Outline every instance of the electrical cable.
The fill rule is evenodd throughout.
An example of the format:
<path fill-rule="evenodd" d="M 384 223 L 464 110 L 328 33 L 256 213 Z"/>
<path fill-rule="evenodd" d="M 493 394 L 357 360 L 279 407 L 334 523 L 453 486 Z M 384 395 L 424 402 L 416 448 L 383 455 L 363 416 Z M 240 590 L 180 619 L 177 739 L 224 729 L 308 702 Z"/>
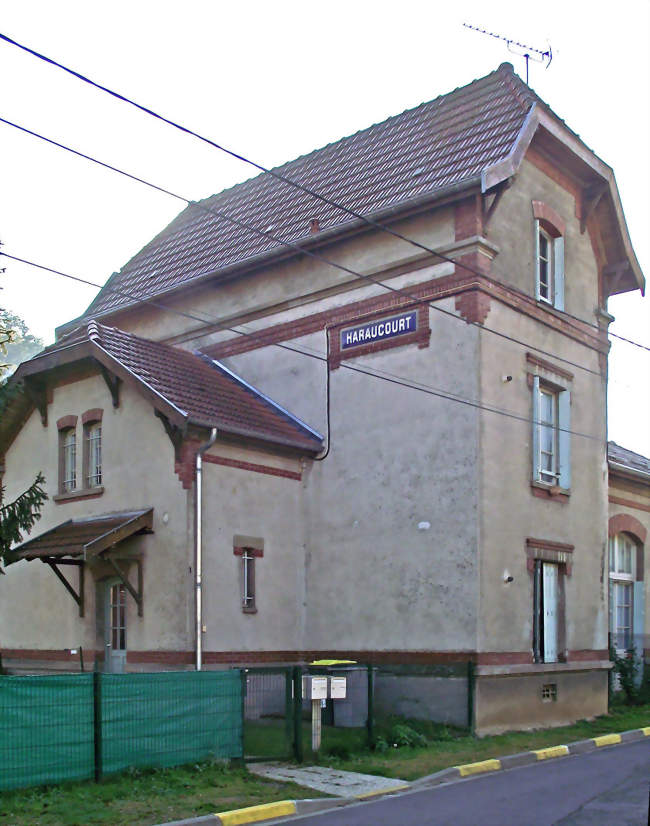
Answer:
<path fill-rule="evenodd" d="M 481 271 L 466 265 L 458 263 L 454 259 L 437 252 L 426 245 L 400 233 L 376 220 L 351 209 L 280 173 L 242 155 L 147 107 L 120 93 L 115 91 L 64 65 L 20 43 L 0 32 L 0 39 L 69 74 L 81 81 L 97 89 L 194 138 L 256 169 L 261 173 L 268 175 L 374 228 L 391 235 L 415 247 L 462 268 L 475 275 L 484 276 Z M 596 330 L 600 329 L 598 325 L 584 320 L 563 311 L 565 315 L 591 327 Z"/>
<path fill-rule="evenodd" d="M 414 390 L 474 408 L 497 414 L 533 425 L 545 423 L 519 414 L 463 397 L 450 391 L 434 389 L 419 383 L 412 383 L 402 377 L 391 377 L 344 362 L 339 365 L 342 368 Z M 0 251 L 0 256 L 28 265 L 46 272 L 64 277 L 71 280 L 94 286 L 99 286 L 90 280 L 57 270 L 5 252 Z M 328 356 L 313 354 L 301 350 L 281 343 L 273 343 L 272 345 L 288 351 L 326 362 L 328 361 Z M 564 432 L 587 439 L 602 442 L 601 437 L 576 431 L 569 428 L 555 427 L 556 432 Z M 228 327 L 221 327 L 224 329 L 242 336 L 248 336 L 253 334 Z M 152 301 L 147 303 L 172 313 L 178 311 Z M 189 313 L 183 312 L 183 316 L 201 320 Z M 39 359 L 38 353 L 33 359 Z"/>
<path fill-rule="evenodd" d="M 436 311 L 463 323 L 491 333 L 497 336 L 595 375 L 601 375 L 595 370 L 494 329 L 474 321 L 467 321 L 454 313 L 405 291 L 401 288 L 395 288 L 369 275 L 362 274 L 337 262 L 332 261 L 319 253 L 307 249 L 292 241 L 287 241 L 276 236 L 268 230 L 261 230 L 247 222 L 188 198 L 66 145 L 4 118 L 0 117 L 0 122 L 67 152 L 183 202 L 208 214 L 234 224 L 297 251 L 300 255 L 305 255 L 333 267 L 362 280 L 366 280 L 388 291 L 394 292 L 420 304 L 425 304 Z M 137 302 L 149 302 L 150 299 L 130 294 L 125 290 L 121 290 L 122 294 L 127 295 Z M 106 292 L 115 291 L 108 281 L 102 288 Z M 193 276 L 194 280 L 210 273 L 203 273 Z M 475 272 L 462 264 L 456 266 Z M 433 250 L 432 255 L 440 257 Z M 113 311 L 119 311 L 119 307 Z"/>

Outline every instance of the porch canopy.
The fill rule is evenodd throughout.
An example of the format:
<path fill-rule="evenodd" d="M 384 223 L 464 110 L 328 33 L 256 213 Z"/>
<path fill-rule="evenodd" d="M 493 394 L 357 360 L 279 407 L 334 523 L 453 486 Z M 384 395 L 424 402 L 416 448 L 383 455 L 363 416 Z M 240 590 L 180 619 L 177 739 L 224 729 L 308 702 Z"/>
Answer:
<path fill-rule="evenodd" d="M 131 585 L 113 557 L 109 553 L 117 544 L 134 535 L 152 533 L 153 517 L 153 508 L 139 510 L 118 512 L 68 520 L 38 536 L 19 545 L 5 555 L 5 562 L 7 566 L 21 560 L 31 561 L 37 559 L 49 565 L 78 604 L 80 617 L 84 615 L 84 565 L 89 559 L 99 556 L 110 564 L 138 604 L 139 614 L 142 615 L 142 569 L 140 560 L 136 559 L 138 566 L 138 590 Z M 59 569 L 60 565 L 75 566 L 79 571 L 79 588 L 78 593 Z"/>

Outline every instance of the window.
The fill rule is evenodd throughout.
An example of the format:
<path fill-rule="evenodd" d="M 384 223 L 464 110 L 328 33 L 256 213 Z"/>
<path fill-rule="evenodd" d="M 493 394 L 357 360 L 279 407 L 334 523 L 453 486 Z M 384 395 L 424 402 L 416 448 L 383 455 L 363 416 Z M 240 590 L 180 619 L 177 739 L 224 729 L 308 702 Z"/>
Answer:
<path fill-rule="evenodd" d="M 612 645 L 619 652 L 628 651 L 633 645 L 633 603 L 637 547 L 632 539 L 623 532 L 609 538 L 609 623 Z"/>
<path fill-rule="evenodd" d="M 87 488 L 97 487 L 102 485 L 102 460 L 101 437 L 102 430 L 100 422 L 95 422 L 84 425 L 84 432 L 85 441 L 84 450 L 84 481 Z"/>
<path fill-rule="evenodd" d="M 564 310 L 564 238 L 562 232 L 553 224 L 548 221 L 535 218 L 535 255 L 536 277 L 536 298 L 560 310 Z M 547 206 L 545 211 L 550 211 Z"/>
<path fill-rule="evenodd" d="M 533 481 L 551 486 L 556 486 L 567 490 L 571 487 L 570 466 L 570 392 L 537 376 L 533 376 Z"/>
<path fill-rule="evenodd" d="M 241 608 L 244 613 L 257 613 L 256 598 L 256 590 L 255 573 L 256 559 L 263 556 L 263 549 L 246 546 L 235 546 L 234 550 L 234 554 L 240 557 L 240 582 Z"/>
<path fill-rule="evenodd" d="M 559 573 L 559 564 L 544 561 L 537 559 L 534 564 L 534 597 L 533 650 L 535 662 L 558 662 L 559 636 L 559 614 L 558 610 L 560 586 Z"/>
<path fill-rule="evenodd" d="M 71 427 L 60 431 L 61 470 L 60 479 L 60 486 L 61 492 L 65 493 L 76 489 L 76 432 L 75 428 Z"/>

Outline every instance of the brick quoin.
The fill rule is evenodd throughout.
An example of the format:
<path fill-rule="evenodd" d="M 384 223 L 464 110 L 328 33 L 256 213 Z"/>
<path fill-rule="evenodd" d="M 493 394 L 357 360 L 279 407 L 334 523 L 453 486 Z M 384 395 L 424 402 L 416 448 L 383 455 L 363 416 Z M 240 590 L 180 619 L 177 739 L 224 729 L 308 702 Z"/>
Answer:
<path fill-rule="evenodd" d="M 462 201 L 456 205 L 454 214 L 455 226 L 455 241 L 463 240 L 475 236 L 483 235 L 483 222 L 482 203 L 479 194 Z"/>
<path fill-rule="evenodd" d="M 192 439 L 188 439 L 183 442 L 180 448 L 178 457 L 176 458 L 174 468 L 182 484 L 183 489 L 191 489 L 195 475 L 195 470 L 196 456 L 202 443 L 198 440 Z"/>

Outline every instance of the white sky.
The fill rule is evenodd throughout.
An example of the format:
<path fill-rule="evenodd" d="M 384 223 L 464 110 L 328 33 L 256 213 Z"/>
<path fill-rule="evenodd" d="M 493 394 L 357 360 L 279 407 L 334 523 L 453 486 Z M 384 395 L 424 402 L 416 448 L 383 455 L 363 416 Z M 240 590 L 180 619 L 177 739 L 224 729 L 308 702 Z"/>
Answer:
<path fill-rule="evenodd" d="M 332 0 L 319 3 L 253 0 L 173 3 L 166 0 L 94 2 L 24 0 L 2 6 L 1 32 L 267 166 L 281 163 L 484 75 L 508 59 L 524 77 L 524 60 L 509 54 L 504 43 L 462 28 L 465 21 L 543 49 L 551 42 L 554 58 L 549 70 L 531 63 L 530 84 L 615 172 L 631 236 L 642 270 L 650 281 L 650 63 L 649 59 L 650 5 L 647 0 L 577 0 L 539 4 L 513 2 L 444 4 L 424 1 Z M 183 205 L 0 124 L 0 235 L 4 251 L 102 284 L 177 214 Z M 0 115 L 195 200 L 253 175 L 249 168 L 8 45 L 0 42 Z M 54 327 L 82 313 L 97 290 L 5 260 L 0 304 L 19 314 L 46 343 L 53 340 Z M 624 446 L 650 456 L 650 352 L 614 342 L 610 362 L 609 436 Z M 611 330 L 650 346 L 650 300 L 638 292 L 611 299 L 609 310 L 618 318 Z"/>

